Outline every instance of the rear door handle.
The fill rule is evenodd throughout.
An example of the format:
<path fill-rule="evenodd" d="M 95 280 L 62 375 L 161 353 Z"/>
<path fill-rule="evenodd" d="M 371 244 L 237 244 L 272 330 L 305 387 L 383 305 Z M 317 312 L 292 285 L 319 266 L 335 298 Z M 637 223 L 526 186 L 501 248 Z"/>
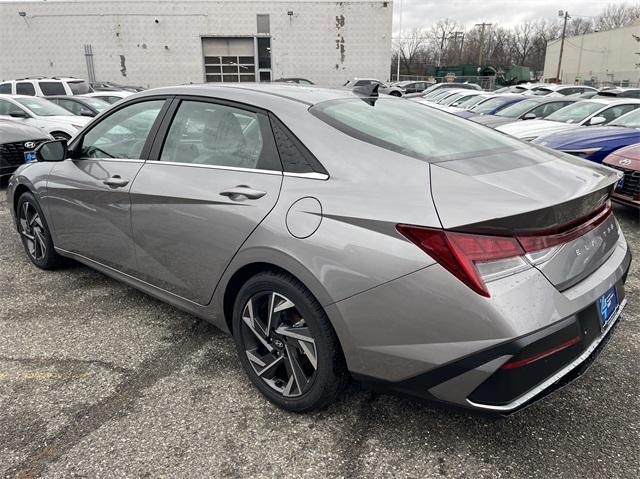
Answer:
<path fill-rule="evenodd" d="M 234 201 L 243 201 L 244 198 L 253 200 L 258 199 L 266 195 L 266 191 L 255 190 L 246 185 L 239 185 L 237 186 L 220 192 L 220 195 L 228 197 Z"/>
<path fill-rule="evenodd" d="M 105 180 L 104 179 L 103 184 L 115 188 L 122 187 L 126 186 L 129 182 L 129 180 L 123 179 L 118 175 L 115 175 Z"/>

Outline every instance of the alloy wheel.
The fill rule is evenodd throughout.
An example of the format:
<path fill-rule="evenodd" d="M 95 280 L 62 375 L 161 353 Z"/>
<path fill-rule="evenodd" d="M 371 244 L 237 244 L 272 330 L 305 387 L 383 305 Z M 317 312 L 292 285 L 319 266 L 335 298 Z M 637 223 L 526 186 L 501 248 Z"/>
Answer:
<path fill-rule="evenodd" d="M 21 205 L 19 219 L 21 228 L 20 232 L 24 239 L 29 255 L 35 260 L 41 260 L 45 257 L 47 250 L 46 242 L 44 234 L 44 226 L 39 214 L 33 205 L 28 200 Z"/>
<path fill-rule="evenodd" d="M 315 341 L 304 319 L 295 304 L 285 296 L 272 291 L 255 293 L 242 308 L 242 335 L 245 352 L 253 371 L 272 389 L 285 397 L 297 397 L 303 395 L 312 387 L 317 372 L 317 351 Z"/>

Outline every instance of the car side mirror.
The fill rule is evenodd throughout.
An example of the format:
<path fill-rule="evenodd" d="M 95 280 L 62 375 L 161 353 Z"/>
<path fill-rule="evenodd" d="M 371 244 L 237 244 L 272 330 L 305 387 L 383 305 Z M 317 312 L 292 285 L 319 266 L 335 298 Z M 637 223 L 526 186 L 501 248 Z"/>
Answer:
<path fill-rule="evenodd" d="M 529 112 L 530 113 L 526 113 L 522 118 L 524 120 L 529 120 L 537 118 L 535 117 L 537 116 L 533 113 Z"/>
<path fill-rule="evenodd" d="M 60 140 L 55 140 L 44 142 L 36 148 L 36 153 L 38 161 L 51 162 L 57 162 L 65 160 L 67 156 L 67 141 L 62 139 Z"/>
<path fill-rule="evenodd" d="M 20 109 L 18 109 L 10 112 L 9 115 L 10 116 L 14 118 L 29 118 L 29 115 L 24 111 Z"/>
<path fill-rule="evenodd" d="M 93 117 L 94 115 L 94 113 L 90 110 L 86 108 L 82 108 L 80 111 L 80 115 L 83 116 Z"/>
<path fill-rule="evenodd" d="M 596 117 L 592 117 L 589 121 L 589 125 L 591 126 L 600 125 L 606 122 L 606 118 L 601 116 L 594 116 Z"/>

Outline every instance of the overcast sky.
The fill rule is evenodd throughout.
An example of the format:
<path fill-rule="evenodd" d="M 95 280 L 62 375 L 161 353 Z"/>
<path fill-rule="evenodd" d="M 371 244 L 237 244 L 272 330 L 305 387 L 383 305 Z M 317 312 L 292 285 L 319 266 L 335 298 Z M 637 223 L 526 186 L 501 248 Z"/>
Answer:
<path fill-rule="evenodd" d="M 415 28 L 427 27 L 440 19 L 449 18 L 462 24 L 467 28 L 471 28 L 477 23 L 485 22 L 497 24 L 507 27 L 513 26 L 529 19 L 548 18 L 552 19 L 558 16 L 558 9 L 567 9 L 571 16 L 597 16 L 608 3 L 625 3 L 625 0 L 434 0 L 394 0 L 394 37 L 397 37 L 399 29 L 400 11 L 402 4 L 402 29 L 405 33 Z M 636 3 L 627 1 L 630 5 Z"/>

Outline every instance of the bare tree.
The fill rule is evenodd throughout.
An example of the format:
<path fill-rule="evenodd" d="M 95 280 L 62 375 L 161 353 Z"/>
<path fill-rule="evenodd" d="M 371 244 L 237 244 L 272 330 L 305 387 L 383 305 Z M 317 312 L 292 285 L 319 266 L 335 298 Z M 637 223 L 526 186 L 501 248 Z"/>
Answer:
<path fill-rule="evenodd" d="M 404 66 L 404 71 L 408 74 L 413 74 L 412 67 L 421 50 L 423 50 L 426 43 L 427 38 L 422 29 L 413 29 L 408 35 L 400 39 L 400 49 L 399 49 L 401 61 Z"/>
<path fill-rule="evenodd" d="M 525 65 L 533 46 L 536 34 L 536 24 L 532 21 L 527 21 L 521 25 L 516 26 L 514 29 L 513 46 L 517 64 L 521 65 Z"/>
<path fill-rule="evenodd" d="M 626 3 L 620 4 L 609 4 L 605 7 L 600 15 L 596 18 L 595 27 L 598 30 L 608 30 L 628 26 L 640 19 L 640 2 L 633 5 Z"/>

